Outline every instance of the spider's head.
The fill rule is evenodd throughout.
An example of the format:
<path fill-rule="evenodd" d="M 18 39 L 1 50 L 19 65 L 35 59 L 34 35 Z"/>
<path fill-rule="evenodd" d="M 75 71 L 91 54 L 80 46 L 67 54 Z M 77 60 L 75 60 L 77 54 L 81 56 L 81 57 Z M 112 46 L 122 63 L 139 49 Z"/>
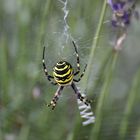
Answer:
<path fill-rule="evenodd" d="M 65 61 L 60 60 L 62 61 L 57 62 L 53 69 L 53 75 L 55 80 L 59 85 L 63 86 L 70 85 L 73 80 L 73 78 L 74 74 L 73 75 L 74 71 L 73 73 L 73 69 L 71 65 L 71 64 Z"/>
<path fill-rule="evenodd" d="M 59 60 L 61 61 L 57 62 L 57 65 L 61 65 L 65 63 L 67 61 Z"/>

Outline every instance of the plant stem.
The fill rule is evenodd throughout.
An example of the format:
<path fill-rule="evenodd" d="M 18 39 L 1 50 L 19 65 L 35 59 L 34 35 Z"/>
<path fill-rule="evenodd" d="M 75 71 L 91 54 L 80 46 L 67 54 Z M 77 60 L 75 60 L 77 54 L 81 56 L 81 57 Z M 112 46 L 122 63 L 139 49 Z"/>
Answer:
<path fill-rule="evenodd" d="M 136 140 L 140 140 L 140 127 L 139 125 L 136 135 Z"/>
<path fill-rule="evenodd" d="M 99 21 L 95 35 L 95 37 L 93 39 L 92 47 L 90 52 L 92 52 L 90 54 L 87 68 L 84 80 L 82 81 L 84 81 L 83 86 L 84 88 L 84 86 L 87 87 L 88 82 L 92 68 L 94 55 L 95 54 L 95 50 L 97 47 L 99 42 L 99 38 L 102 27 L 105 14 L 107 5 L 106 3 L 108 2 L 105 0 L 104 0 L 102 8 L 100 17 Z"/>
<path fill-rule="evenodd" d="M 137 72 L 133 81 L 131 90 L 129 94 L 129 95 L 125 109 L 124 116 L 121 122 L 119 134 L 120 136 L 120 140 L 123 140 L 125 137 L 126 132 L 128 127 L 128 123 L 129 117 L 132 113 L 132 109 L 135 102 L 136 97 L 138 93 L 137 91 L 138 85 L 139 87 L 140 74 L 140 70 L 137 71 L 139 72 Z"/>
<path fill-rule="evenodd" d="M 105 79 L 100 95 L 97 106 L 96 113 L 96 121 L 92 131 L 91 130 L 91 135 L 90 140 L 94 140 L 92 139 L 97 140 L 98 138 L 99 132 L 100 130 L 102 117 L 103 107 L 105 100 L 105 99 L 109 94 L 109 89 L 112 79 L 113 72 L 115 68 L 116 63 L 118 54 L 118 52 L 116 52 L 113 56 L 108 72 L 106 75 Z"/>

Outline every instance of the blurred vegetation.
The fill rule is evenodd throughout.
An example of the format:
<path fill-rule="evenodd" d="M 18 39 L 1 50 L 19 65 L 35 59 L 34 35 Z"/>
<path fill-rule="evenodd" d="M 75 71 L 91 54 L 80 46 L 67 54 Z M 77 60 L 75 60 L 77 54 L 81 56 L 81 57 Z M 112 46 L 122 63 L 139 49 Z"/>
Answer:
<path fill-rule="evenodd" d="M 112 51 L 112 43 L 116 37 L 116 33 L 113 29 L 108 21 L 111 17 L 111 9 L 105 4 L 104 6 L 105 1 L 91 0 L 87 1 L 77 0 L 68 0 L 67 8 L 69 11 L 67 22 L 69 26 L 69 32 L 77 43 L 80 57 L 81 70 L 88 62 L 88 70 L 85 76 L 78 86 L 82 89 L 86 89 L 86 93 L 89 98 L 93 99 L 92 108 L 96 115 L 96 123 L 86 126 L 82 126 L 82 122 L 73 91 L 70 87 L 65 88 L 57 106 L 54 112 L 44 104 L 52 99 L 57 87 L 50 84 L 44 74 L 42 68 L 42 54 L 43 46 L 46 45 L 46 54 L 45 61 L 51 74 L 52 68 L 57 61 L 63 58 L 69 61 L 76 69 L 76 57 L 74 53 L 74 49 L 70 39 L 67 43 L 62 41 L 62 36 L 64 29 L 64 14 L 62 10 L 63 4 L 58 0 L 33 0 L 0 0 L 0 11 L 0 140 L 86 140 L 119 140 L 123 139 L 130 140 L 140 140 L 140 85 L 140 50 L 139 46 L 140 28 L 140 22 L 132 18 L 132 23 L 128 30 L 126 39 L 123 45 L 122 50 L 116 53 Z M 137 2 L 136 9 L 140 12 L 140 6 Z M 93 57 L 91 53 L 94 53 Z M 101 16 L 101 11 L 103 12 Z"/>

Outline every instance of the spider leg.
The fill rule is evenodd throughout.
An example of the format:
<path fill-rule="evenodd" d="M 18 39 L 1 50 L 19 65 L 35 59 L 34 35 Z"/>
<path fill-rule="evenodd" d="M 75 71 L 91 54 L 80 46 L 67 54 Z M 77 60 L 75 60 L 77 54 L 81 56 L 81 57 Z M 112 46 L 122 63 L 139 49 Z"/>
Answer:
<path fill-rule="evenodd" d="M 42 61 L 44 72 L 51 84 L 56 85 L 57 83 L 52 81 L 53 78 L 54 80 L 54 77 L 48 74 L 47 68 L 45 62 L 44 58 L 45 54 L 45 45 L 43 51 L 43 56 Z"/>
<path fill-rule="evenodd" d="M 75 49 L 77 60 L 77 71 L 73 74 L 76 75 L 80 72 L 80 61 L 78 52 L 77 47 L 74 41 L 72 41 L 73 45 Z"/>
<path fill-rule="evenodd" d="M 85 65 L 85 67 L 82 73 L 78 79 L 73 79 L 73 81 L 78 82 L 79 82 L 84 75 L 85 71 L 87 67 L 87 65 Z"/>
<path fill-rule="evenodd" d="M 61 90 L 62 91 L 64 87 L 63 86 L 59 86 L 53 98 L 50 103 L 51 104 L 46 105 L 49 107 L 52 106 L 52 109 L 53 111 L 56 106 L 58 100 L 61 94 Z"/>
<path fill-rule="evenodd" d="M 73 84 L 73 81 L 71 85 L 74 91 L 77 96 L 78 99 L 80 99 L 80 101 L 84 102 L 88 107 L 89 103 L 91 103 L 91 101 L 87 99 L 85 98 L 87 97 L 83 97 L 78 89 L 74 83 Z"/>

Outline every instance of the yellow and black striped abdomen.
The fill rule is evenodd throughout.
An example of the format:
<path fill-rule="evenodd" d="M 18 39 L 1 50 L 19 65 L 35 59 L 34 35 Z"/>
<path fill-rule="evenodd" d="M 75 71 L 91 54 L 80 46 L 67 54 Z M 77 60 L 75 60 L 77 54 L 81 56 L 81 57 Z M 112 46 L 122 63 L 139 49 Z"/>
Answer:
<path fill-rule="evenodd" d="M 55 80 L 59 85 L 64 86 L 71 84 L 71 83 L 73 79 L 73 75 L 74 77 L 73 72 L 73 68 L 72 67 L 68 62 L 64 61 L 59 61 L 61 62 L 57 62 L 53 69 L 53 75 Z"/>

